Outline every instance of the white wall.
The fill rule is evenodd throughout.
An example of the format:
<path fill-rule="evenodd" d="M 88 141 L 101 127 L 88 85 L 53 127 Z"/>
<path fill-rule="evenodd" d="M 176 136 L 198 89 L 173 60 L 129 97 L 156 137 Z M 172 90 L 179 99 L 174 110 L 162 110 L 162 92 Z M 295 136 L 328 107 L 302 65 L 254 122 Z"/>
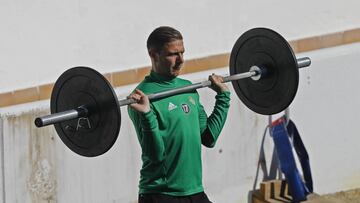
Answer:
<path fill-rule="evenodd" d="M 164 1 L 152 1 L 108 0 L 104 1 L 90 0 L 54 0 L 50 1 L 38 0 L 0 0 L 0 92 L 4 92 L 52 82 L 65 70 L 74 66 L 83 65 L 95 68 L 101 72 L 110 72 L 133 68 L 150 64 L 146 53 L 145 42 L 148 35 L 155 27 L 162 25 L 171 25 L 182 31 L 185 37 L 186 57 L 192 58 L 214 54 L 230 52 L 235 40 L 245 31 L 253 27 L 262 26 L 273 28 L 289 40 L 360 27 L 360 1 L 356 0 L 338 1 L 319 0 L 315 1 L 309 0 L 298 1 L 276 0 L 267 1 L 255 0 L 234 0 L 222 1 L 210 0 L 186 1 L 182 0 Z"/>
<path fill-rule="evenodd" d="M 360 103 L 360 93 L 358 83 L 359 65 L 358 61 L 360 56 L 360 42 L 352 45 L 328 49 L 324 51 L 313 52 L 309 53 L 313 63 L 310 69 L 305 70 L 301 72 L 302 81 L 295 101 L 292 106 L 292 113 L 297 122 L 298 126 L 306 137 L 304 137 L 310 151 L 314 170 L 315 182 L 315 186 L 319 192 L 325 193 L 353 188 L 360 187 L 360 160 L 356 157 L 359 155 L 360 141 L 359 131 L 360 111 L 358 107 Z"/>
<path fill-rule="evenodd" d="M 0 198 L 1 202 L 5 202 L 5 192 L 4 171 L 4 152 L 3 131 L 3 121 L 1 117 L 0 118 Z"/>
<path fill-rule="evenodd" d="M 48 101 L 44 101 L 0 109 L 0 114 L 3 121 L 3 128 L 0 133 L 3 137 L 4 163 L 5 203 L 23 202 L 96 203 L 136 203 L 140 165 L 140 150 L 132 124 L 128 118 L 126 110 L 122 108 L 122 121 L 120 134 L 113 148 L 104 155 L 94 158 L 81 157 L 68 150 L 55 133 L 52 127 L 37 129 L 33 124 L 34 117 L 48 113 Z M 322 194 L 360 187 L 360 162 L 358 158 L 360 143 L 358 132 L 358 125 L 360 110 L 356 108 L 360 101 L 360 95 L 357 84 L 359 74 L 358 61 L 360 54 L 360 43 L 310 52 L 298 56 L 310 56 L 313 62 L 311 67 L 300 71 L 300 86 L 296 97 L 290 108 L 290 115 L 297 125 L 309 153 L 313 175 L 315 192 Z M 247 201 L 247 195 L 253 187 L 262 137 L 268 118 L 254 113 L 247 109 L 232 92 L 232 98 L 229 116 L 215 149 L 203 148 L 204 186 L 210 198 L 215 202 L 238 203 Z M 199 91 L 206 110 L 210 112 L 214 103 L 214 93 L 206 88 Z M 227 68 L 183 76 L 196 82 L 212 72 L 223 74 L 228 73 Z M 268 134 L 264 145 L 268 167 L 272 153 L 272 141 Z M 117 90 L 119 97 L 123 98 L 130 89 L 125 87 Z M 262 173 L 260 172 L 258 182 L 262 180 Z"/>

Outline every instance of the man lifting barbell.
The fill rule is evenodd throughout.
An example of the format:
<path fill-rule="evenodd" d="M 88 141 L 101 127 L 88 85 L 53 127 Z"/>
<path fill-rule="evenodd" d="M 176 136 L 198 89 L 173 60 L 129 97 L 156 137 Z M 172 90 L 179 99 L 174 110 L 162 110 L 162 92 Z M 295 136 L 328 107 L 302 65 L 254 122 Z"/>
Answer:
<path fill-rule="evenodd" d="M 191 84 L 191 82 L 183 79 L 177 78 L 184 63 L 184 48 L 182 34 L 173 28 L 169 27 L 159 27 L 150 34 L 147 42 L 147 46 L 152 65 L 151 73 L 138 85 L 136 90 L 128 97 L 138 102 L 129 105 L 128 112 L 130 117 L 134 124 L 142 150 L 142 159 L 143 163 L 141 171 L 139 187 L 139 203 L 177 203 L 184 202 L 209 203 L 202 184 L 201 144 L 207 147 L 213 147 L 224 125 L 227 115 L 230 99 L 230 93 L 221 76 L 213 75 L 209 76 L 213 88 L 217 93 L 215 106 L 212 113 L 208 118 L 196 91 L 180 94 L 150 102 L 146 95 Z"/>
<path fill-rule="evenodd" d="M 281 35 L 274 31 L 266 28 L 254 28 L 241 35 L 236 42 L 231 52 L 229 65 L 230 76 L 210 76 L 209 80 L 193 84 L 188 81 L 177 78 L 183 62 L 183 47 L 181 34 L 174 30 L 170 32 L 177 36 L 168 38 L 153 42 L 150 35 L 148 48 L 152 63 L 152 71 L 128 99 L 119 100 L 112 87 L 105 77 L 95 70 L 87 67 L 75 67 L 66 71 L 57 79 L 52 92 L 50 102 L 51 115 L 35 118 L 35 125 L 39 127 L 54 124 L 57 133 L 66 146 L 79 155 L 90 157 L 98 156 L 108 151 L 113 145 L 118 137 L 121 123 L 120 106 L 130 105 L 129 114 L 134 123 L 143 153 L 143 167 L 141 171 L 140 190 L 139 200 L 144 202 L 147 198 L 156 200 L 165 198 L 164 202 L 171 202 L 167 198 L 179 201 L 178 195 L 186 201 L 201 202 L 210 202 L 203 191 L 201 180 L 201 166 L 200 147 L 201 143 L 210 147 L 214 145 L 224 123 L 229 103 L 229 93 L 225 85 L 220 83 L 231 81 L 237 95 L 248 108 L 259 114 L 270 115 L 281 112 L 291 104 L 297 92 L 299 77 L 298 69 L 310 66 L 311 60 L 307 57 L 297 59 L 294 54 L 289 44 Z M 211 86 L 218 92 L 214 111 L 208 119 L 199 100 L 196 89 Z M 140 90 L 150 94 L 146 96 Z"/>

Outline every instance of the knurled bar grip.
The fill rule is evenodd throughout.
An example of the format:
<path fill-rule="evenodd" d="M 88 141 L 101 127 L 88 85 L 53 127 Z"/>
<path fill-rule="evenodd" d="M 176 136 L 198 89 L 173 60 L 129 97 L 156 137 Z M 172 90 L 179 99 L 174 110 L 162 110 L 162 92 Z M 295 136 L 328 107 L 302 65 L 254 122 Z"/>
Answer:
<path fill-rule="evenodd" d="M 149 100 L 151 100 L 158 99 L 183 93 L 188 92 L 190 92 L 197 89 L 211 86 L 211 82 L 212 81 L 209 80 L 197 83 L 196 83 L 186 86 L 173 89 L 157 93 L 151 94 L 148 95 Z M 227 82 L 234 80 L 237 80 L 245 78 L 251 77 L 258 74 L 257 72 L 253 71 L 249 72 L 247 72 L 229 76 L 224 77 L 224 83 Z M 138 101 L 131 99 L 122 99 L 124 100 L 119 100 L 119 106 L 123 106 L 135 103 Z"/>

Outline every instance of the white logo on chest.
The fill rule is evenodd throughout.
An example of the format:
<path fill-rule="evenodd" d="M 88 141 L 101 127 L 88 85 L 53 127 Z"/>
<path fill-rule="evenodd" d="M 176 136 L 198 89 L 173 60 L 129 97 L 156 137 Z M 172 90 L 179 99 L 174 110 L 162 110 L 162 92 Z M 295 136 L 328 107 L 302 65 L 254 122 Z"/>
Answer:
<path fill-rule="evenodd" d="M 176 108 L 178 107 L 174 104 L 170 102 L 169 101 L 168 110 L 171 111 Z"/>

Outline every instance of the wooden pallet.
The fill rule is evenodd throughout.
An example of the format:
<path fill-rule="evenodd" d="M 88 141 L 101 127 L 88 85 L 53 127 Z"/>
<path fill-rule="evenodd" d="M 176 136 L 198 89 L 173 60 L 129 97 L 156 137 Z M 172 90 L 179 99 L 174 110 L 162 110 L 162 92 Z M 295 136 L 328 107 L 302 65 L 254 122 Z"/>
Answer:
<path fill-rule="evenodd" d="M 260 183 L 260 189 L 253 192 L 252 197 L 252 203 L 292 203 L 292 198 L 290 195 L 289 196 L 287 183 L 285 181 L 277 180 L 270 180 L 272 181 L 268 181 Z M 304 203 L 346 203 L 342 201 L 337 199 L 331 198 L 325 198 L 320 196 L 320 195 L 315 194 L 311 194 L 307 196 L 308 200 L 306 201 L 301 202 Z"/>

